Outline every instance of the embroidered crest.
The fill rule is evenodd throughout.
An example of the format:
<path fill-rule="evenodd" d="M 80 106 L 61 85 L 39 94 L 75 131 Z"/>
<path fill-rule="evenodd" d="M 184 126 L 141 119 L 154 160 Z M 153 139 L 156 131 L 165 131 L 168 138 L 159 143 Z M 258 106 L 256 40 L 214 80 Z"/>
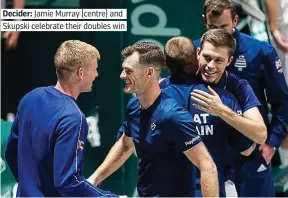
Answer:
<path fill-rule="evenodd" d="M 238 69 L 238 71 L 242 71 L 244 67 L 245 69 L 247 67 L 246 60 L 244 56 L 245 55 L 242 55 L 238 56 L 238 57 L 235 62 L 235 67 L 239 68 Z"/>

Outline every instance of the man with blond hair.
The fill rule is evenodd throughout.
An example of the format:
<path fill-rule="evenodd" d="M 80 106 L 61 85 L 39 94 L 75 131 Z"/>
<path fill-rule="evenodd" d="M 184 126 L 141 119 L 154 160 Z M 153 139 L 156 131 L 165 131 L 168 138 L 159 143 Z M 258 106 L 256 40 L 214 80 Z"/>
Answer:
<path fill-rule="evenodd" d="M 83 176 L 83 164 L 84 144 L 86 140 L 88 132 L 88 125 L 84 115 L 76 104 L 76 100 L 80 93 L 85 92 L 91 92 L 94 79 L 98 76 L 97 70 L 98 66 L 97 62 L 100 58 L 100 54 L 96 48 L 84 42 L 76 40 L 68 40 L 61 44 L 56 53 L 54 59 L 58 81 L 55 86 L 42 87 L 34 89 L 23 97 L 19 104 L 16 117 L 13 123 L 5 152 L 7 163 L 18 183 L 17 197 L 62 197 L 60 196 L 70 197 L 74 196 L 81 197 L 94 197 L 117 196 L 109 192 L 101 190 L 87 182 Z"/>

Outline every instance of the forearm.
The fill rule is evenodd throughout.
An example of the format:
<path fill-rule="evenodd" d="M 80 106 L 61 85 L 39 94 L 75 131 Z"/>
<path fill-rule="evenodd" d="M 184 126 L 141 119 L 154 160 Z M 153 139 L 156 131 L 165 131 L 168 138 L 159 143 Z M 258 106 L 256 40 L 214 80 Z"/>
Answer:
<path fill-rule="evenodd" d="M 264 0 L 266 7 L 268 17 L 268 21 L 271 32 L 272 32 L 278 29 L 278 21 L 279 11 L 279 7 L 280 3 L 279 0 Z"/>
<path fill-rule="evenodd" d="M 88 181 L 95 185 L 97 185 L 102 181 L 104 180 L 122 166 L 125 161 L 130 157 L 134 150 L 134 148 L 124 147 L 126 146 L 122 145 L 121 141 L 117 141 L 115 145 L 112 147 L 104 161 L 90 177 Z"/>
<path fill-rule="evenodd" d="M 13 0 L 13 8 L 16 9 L 24 9 L 25 5 L 25 0 Z"/>
<path fill-rule="evenodd" d="M 264 122 L 248 119 L 244 117 L 239 115 L 233 111 L 229 108 L 225 106 L 219 116 L 222 119 L 227 123 L 245 136 L 252 140 L 253 141 L 258 144 L 263 144 L 265 141 L 267 137 L 267 130 L 265 125 Z"/>
<path fill-rule="evenodd" d="M 201 183 L 201 189 L 203 197 L 219 197 L 219 186 L 217 170 L 216 165 L 211 163 L 210 165 L 204 165 L 207 167 L 200 168 L 200 173 L 201 179 L 200 177 Z"/>
<path fill-rule="evenodd" d="M 203 142 L 199 142 L 198 144 L 194 146 L 190 149 L 184 152 L 184 153 L 187 157 L 195 166 L 199 168 L 200 172 L 200 174 L 201 188 L 203 197 L 219 197 L 219 189 L 218 174 L 216 166 L 213 160 L 205 146 Z"/>

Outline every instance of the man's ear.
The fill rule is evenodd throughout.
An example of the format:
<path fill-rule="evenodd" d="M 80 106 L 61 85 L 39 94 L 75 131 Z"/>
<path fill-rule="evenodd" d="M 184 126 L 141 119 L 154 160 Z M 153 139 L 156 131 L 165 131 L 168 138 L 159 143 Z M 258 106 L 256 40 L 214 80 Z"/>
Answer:
<path fill-rule="evenodd" d="M 238 23 L 239 17 L 240 16 L 236 15 L 233 20 L 233 27 L 236 27 Z"/>
<path fill-rule="evenodd" d="M 168 69 L 168 67 L 166 63 L 163 65 L 163 69 Z"/>
<path fill-rule="evenodd" d="M 201 52 L 201 48 L 199 46 L 197 49 L 197 56 L 199 56 Z"/>
<path fill-rule="evenodd" d="M 235 57 L 231 56 L 228 61 L 228 66 L 231 64 L 234 58 Z"/>
<path fill-rule="evenodd" d="M 202 14 L 201 17 L 205 24 L 206 24 L 206 18 L 204 14 Z"/>
<path fill-rule="evenodd" d="M 201 49 L 199 46 L 197 49 L 197 61 L 199 61 L 200 57 Z"/>
<path fill-rule="evenodd" d="M 148 69 L 148 76 L 152 76 L 153 75 L 155 71 L 154 67 L 150 66 Z"/>
<path fill-rule="evenodd" d="M 77 74 L 82 81 L 84 74 L 84 68 L 83 67 L 79 67 L 77 70 Z"/>

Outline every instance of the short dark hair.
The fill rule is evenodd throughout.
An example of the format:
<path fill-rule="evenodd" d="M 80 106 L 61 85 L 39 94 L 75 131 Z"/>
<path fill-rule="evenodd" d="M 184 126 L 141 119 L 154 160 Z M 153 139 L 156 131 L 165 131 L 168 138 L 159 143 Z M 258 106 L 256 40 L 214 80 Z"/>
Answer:
<path fill-rule="evenodd" d="M 213 46 L 218 47 L 227 47 L 228 49 L 229 57 L 231 57 L 233 55 L 236 48 L 236 42 L 232 34 L 229 33 L 223 29 L 211 29 L 204 33 L 201 39 L 200 47 L 202 50 L 204 42 L 208 42 L 212 44 Z"/>
<path fill-rule="evenodd" d="M 175 73 L 184 73 L 187 71 L 196 72 L 197 68 L 190 68 L 195 65 L 197 65 L 192 63 L 197 60 L 196 59 L 196 52 L 195 47 L 193 43 L 189 38 L 182 36 L 176 36 L 178 37 L 174 37 L 167 41 L 166 46 L 165 44 L 164 52 L 166 59 L 166 64 L 172 74 Z"/>
<path fill-rule="evenodd" d="M 139 54 L 139 63 L 144 65 L 153 66 L 155 70 L 159 72 L 159 76 L 162 68 L 165 63 L 165 58 L 164 54 L 161 49 L 158 45 L 152 42 L 138 42 L 134 44 L 123 49 L 121 53 L 124 58 L 125 59 L 130 56 L 135 52 L 138 52 Z"/>
<path fill-rule="evenodd" d="M 229 9 L 231 11 L 232 21 L 237 14 L 236 9 L 236 7 L 232 0 L 205 0 L 205 2 L 203 7 L 205 18 L 209 12 L 210 13 L 213 15 L 218 16 L 222 14 L 222 13 L 225 9 Z"/>

